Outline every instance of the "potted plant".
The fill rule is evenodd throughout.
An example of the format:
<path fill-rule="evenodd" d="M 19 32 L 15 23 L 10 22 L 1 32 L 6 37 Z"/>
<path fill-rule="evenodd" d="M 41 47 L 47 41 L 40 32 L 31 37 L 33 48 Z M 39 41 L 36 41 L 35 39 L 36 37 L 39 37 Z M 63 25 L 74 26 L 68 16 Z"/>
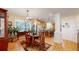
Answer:
<path fill-rule="evenodd" d="M 18 27 L 14 28 L 16 27 L 9 26 L 8 31 L 9 38 L 11 42 L 13 42 L 13 38 L 17 36 L 18 31 Z"/>

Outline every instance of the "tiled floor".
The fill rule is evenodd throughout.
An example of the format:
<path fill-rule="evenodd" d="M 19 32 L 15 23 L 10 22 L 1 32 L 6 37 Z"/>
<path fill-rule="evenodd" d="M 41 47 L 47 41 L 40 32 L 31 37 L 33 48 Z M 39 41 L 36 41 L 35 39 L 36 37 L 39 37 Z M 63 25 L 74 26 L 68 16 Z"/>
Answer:
<path fill-rule="evenodd" d="M 66 40 L 64 40 L 64 47 L 63 49 L 61 44 L 54 43 L 53 45 L 53 38 L 54 37 L 46 37 L 45 40 L 45 42 L 51 45 L 52 45 L 47 51 L 72 51 L 77 50 L 77 48 L 76 43 Z M 8 43 L 8 51 L 24 51 L 24 50 L 19 41 L 18 39 L 17 41 L 11 42 Z M 21 37 L 20 40 L 22 39 L 25 40 L 25 38 L 23 37 Z"/>

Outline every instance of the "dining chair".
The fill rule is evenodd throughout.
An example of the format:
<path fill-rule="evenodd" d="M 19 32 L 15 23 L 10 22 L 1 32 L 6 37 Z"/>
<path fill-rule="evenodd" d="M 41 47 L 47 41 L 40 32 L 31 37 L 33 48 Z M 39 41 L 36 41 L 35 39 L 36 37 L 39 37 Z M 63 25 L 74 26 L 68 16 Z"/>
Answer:
<path fill-rule="evenodd" d="M 40 38 L 39 49 L 41 50 L 45 50 L 45 33 L 43 32 L 40 33 Z"/>
<path fill-rule="evenodd" d="M 25 33 L 26 43 L 26 48 L 30 46 L 31 38 L 30 33 L 28 32 Z"/>
<path fill-rule="evenodd" d="M 45 33 L 44 32 L 40 32 L 39 37 L 38 39 L 34 39 L 34 36 L 33 39 L 33 47 L 36 46 L 40 49 L 38 50 L 45 50 Z"/>

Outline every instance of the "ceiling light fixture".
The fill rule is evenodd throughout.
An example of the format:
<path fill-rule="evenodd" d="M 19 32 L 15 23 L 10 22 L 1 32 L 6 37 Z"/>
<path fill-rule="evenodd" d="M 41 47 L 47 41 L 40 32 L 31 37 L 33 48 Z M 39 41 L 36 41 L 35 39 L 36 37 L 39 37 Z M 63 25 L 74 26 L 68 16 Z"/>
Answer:
<path fill-rule="evenodd" d="M 27 11 L 26 19 L 29 20 L 32 18 L 29 16 L 29 10 L 27 8 L 26 13 Z"/>
<path fill-rule="evenodd" d="M 24 10 L 26 11 L 25 22 L 25 32 L 27 30 L 26 26 L 27 20 L 30 20 L 29 25 L 30 23 L 30 31 L 31 29 L 31 19 L 32 19 L 29 15 L 29 10 L 28 9 Z"/>

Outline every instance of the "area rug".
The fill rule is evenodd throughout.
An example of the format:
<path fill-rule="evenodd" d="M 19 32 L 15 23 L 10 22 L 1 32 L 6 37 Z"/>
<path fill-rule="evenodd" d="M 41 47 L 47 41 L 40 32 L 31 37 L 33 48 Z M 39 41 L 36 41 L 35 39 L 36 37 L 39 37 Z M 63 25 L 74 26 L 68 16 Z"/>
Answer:
<path fill-rule="evenodd" d="M 23 41 L 25 42 L 21 42 L 21 44 L 23 47 L 25 51 L 43 51 L 38 49 L 40 48 L 37 46 L 33 47 L 31 46 L 26 49 L 25 46 L 26 48 L 26 44 L 25 43 L 27 42 Z M 45 46 L 44 51 L 46 51 L 53 45 L 51 45 L 47 43 L 45 43 Z"/>
<path fill-rule="evenodd" d="M 24 48 L 25 51 L 41 51 L 43 50 L 39 50 L 39 48 L 37 46 L 33 47 L 31 46 L 26 49 Z M 46 51 L 53 45 L 51 45 L 47 43 L 45 43 L 45 50 L 43 51 Z"/>

